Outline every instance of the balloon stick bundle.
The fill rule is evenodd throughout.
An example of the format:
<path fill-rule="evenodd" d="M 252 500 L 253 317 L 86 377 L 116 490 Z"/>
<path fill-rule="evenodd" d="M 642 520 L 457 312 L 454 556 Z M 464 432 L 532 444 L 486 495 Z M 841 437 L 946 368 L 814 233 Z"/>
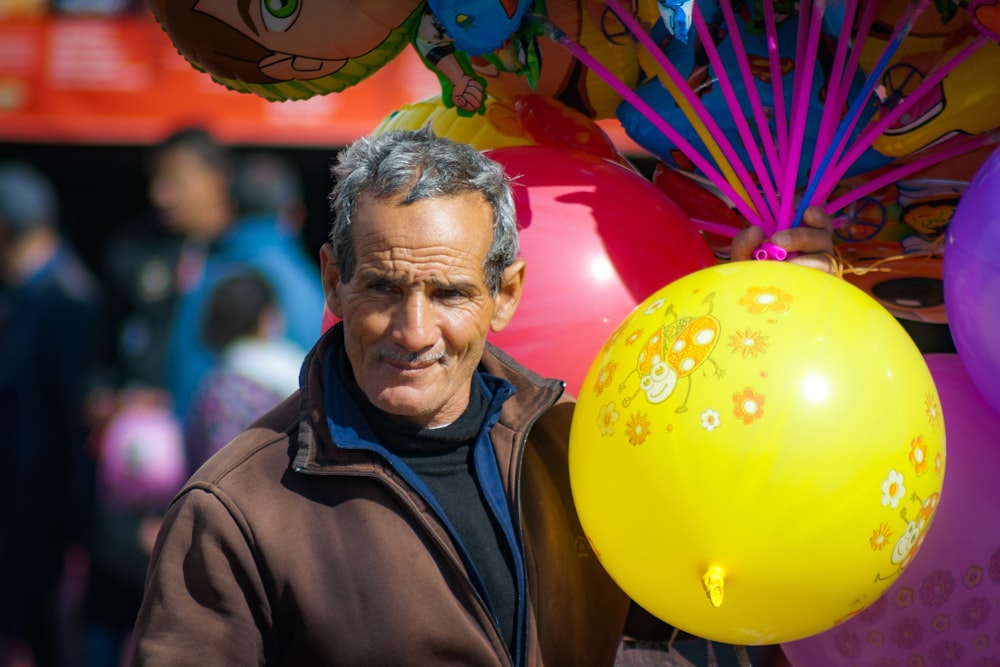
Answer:
<path fill-rule="evenodd" d="M 924 79 L 901 94 L 887 91 L 883 78 L 893 58 L 932 0 L 908 0 L 876 62 L 864 72 L 861 63 L 863 45 L 868 44 L 879 3 L 854 0 L 814 0 L 798 3 L 794 54 L 783 52 L 775 0 L 763 0 L 755 10 L 740 6 L 741 17 L 730 0 L 719 0 L 717 10 L 721 15 L 712 26 L 705 18 L 704 2 L 660 2 L 661 8 L 671 6 L 673 38 L 691 40 L 691 27 L 703 49 L 732 119 L 718 119 L 718 110 L 710 110 L 688 80 L 646 28 L 617 0 L 607 0 L 607 4 L 661 69 L 659 76 L 701 141 L 692 142 L 678 126 L 667 121 L 657 108 L 619 80 L 584 50 L 557 31 L 550 34 L 585 64 L 607 80 L 629 105 L 657 129 L 723 194 L 746 220 L 768 232 L 800 224 L 806 207 L 819 204 L 831 216 L 879 189 L 936 164 L 999 140 L 998 128 L 973 134 L 959 132 L 894 162 L 869 179 L 828 201 L 846 174 L 891 126 L 918 109 L 949 75 L 992 40 L 1000 41 L 996 24 L 985 19 L 998 9 L 994 0 L 972 0 L 965 9 L 975 33 L 959 47 L 941 54 Z M 841 29 L 831 59 L 827 59 L 825 97 L 820 110 L 810 104 L 818 71 L 820 41 L 832 25 Z M 766 67 L 744 47 L 741 28 L 754 10 L 760 15 L 753 17 L 767 44 Z M 717 43 L 720 29 L 730 41 L 735 68 L 724 63 Z M 794 77 L 790 91 L 781 84 L 790 55 L 794 57 Z M 804 148 L 807 123 L 818 127 L 811 156 Z M 720 126 L 720 120 L 731 121 L 739 141 L 733 142 Z M 770 79 L 770 98 L 765 104 L 758 85 L 761 79 Z M 808 174 L 803 188 L 798 177 L 803 169 Z M 785 22 L 796 17 L 781 15 Z"/>

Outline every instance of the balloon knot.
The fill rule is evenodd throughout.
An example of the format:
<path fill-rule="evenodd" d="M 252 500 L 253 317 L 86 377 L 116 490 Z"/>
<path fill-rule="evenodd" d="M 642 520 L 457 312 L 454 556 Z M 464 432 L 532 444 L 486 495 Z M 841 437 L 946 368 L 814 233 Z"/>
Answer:
<path fill-rule="evenodd" d="M 703 577 L 703 584 L 711 604 L 716 608 L 720 607 L 723 601 L 724 591 L 724 575 L 722 569 L 718 566 L 711 566 Z"/>

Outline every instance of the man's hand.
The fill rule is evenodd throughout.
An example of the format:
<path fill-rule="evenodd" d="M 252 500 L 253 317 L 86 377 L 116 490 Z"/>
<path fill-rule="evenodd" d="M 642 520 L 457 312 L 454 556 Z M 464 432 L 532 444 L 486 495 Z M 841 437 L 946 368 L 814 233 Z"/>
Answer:
<path fill-rule="evenodd" d="M 800 226 L 777 231 L 769 240 L 789 253 L 789 257 L 785 261 L 815 268 L 833 274 L 836 268 L 833 258 L 833 223 L 820 207 L 810 207 L 805 212 Z M 750 226 L 739 233 L 732 241 L 732 261 L 753 259 L 755 252 L 765 240 L 763 230 L 755 226 Z"/>

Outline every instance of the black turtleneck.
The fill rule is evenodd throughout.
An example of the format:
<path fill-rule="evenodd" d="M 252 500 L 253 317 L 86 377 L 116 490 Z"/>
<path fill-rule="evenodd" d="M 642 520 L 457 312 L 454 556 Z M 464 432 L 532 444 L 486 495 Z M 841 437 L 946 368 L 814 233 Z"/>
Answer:
<path fill-rule="evenodd" d="M 516 604 L 516 586 L 513 562 L 500 527 L 485 503 L 474 468 L 473 459 L 473 446 L 486 417 L 488 403 L 477 381 L 473 381 L 468 408 L 456 421 L 446 426 L 428 429 L 401 422 L 373 405 L 358 386 L 343 346 L 339 346 L 336 356 L 336 368 L 341 380 L 381 444 L 400 458 L 420 477 L 444 512 L 473 563 L 480 576 L 506 642 L 513 653 Z"/>

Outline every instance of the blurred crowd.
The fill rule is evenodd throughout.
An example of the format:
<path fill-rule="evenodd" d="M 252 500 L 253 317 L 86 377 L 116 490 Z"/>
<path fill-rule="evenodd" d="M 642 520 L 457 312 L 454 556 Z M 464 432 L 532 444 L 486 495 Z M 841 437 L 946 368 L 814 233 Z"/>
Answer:
<path fill-rule="evenodd" d="M 83 262 L 60 222 L 62 200 L 47 173 L 20 159 L 0 162 L 0 410 L 7 433 L 0 451 L 0 665 L 24 667 L 124 665 L 130 632 L 141 597 L 147 562 L 165 506 L 187 477 L 230 438 L 296 389 L 301 361 L 323 327 L 324 303 L 317 259 L 307 253 L 301 238 L 306 215 L 301 178 L 293 165 L 274 152 L 234 153 L 199 127 L 177 132 L 149 151 L 145 161 L 152 215 L 135 222 L 103 248 L 98 262 Z"/>

